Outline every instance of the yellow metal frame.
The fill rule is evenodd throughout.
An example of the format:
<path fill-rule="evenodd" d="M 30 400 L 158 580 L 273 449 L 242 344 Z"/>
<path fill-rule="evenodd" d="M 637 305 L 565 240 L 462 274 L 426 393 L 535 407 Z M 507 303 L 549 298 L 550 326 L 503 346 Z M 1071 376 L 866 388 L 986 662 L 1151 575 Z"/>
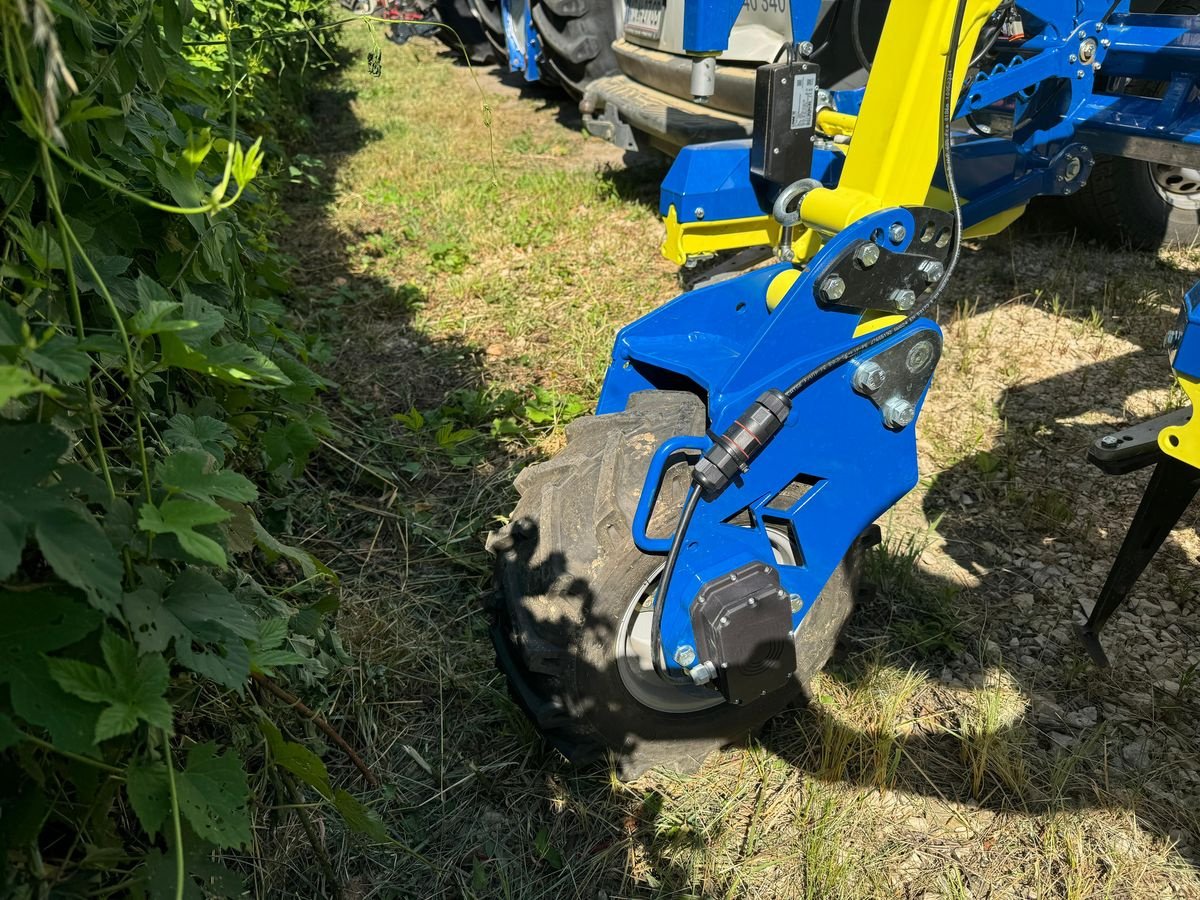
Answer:
<path fill-rule="evenodd" d="M 940 152 L 943 79 L 958 0 L 892 0 L 858 117 L 826 109 L 818 112 L 818 125 L 824 134 L 849 136 L 845 163 L 838 187 L 818 189 L 805 196 L 793 245 L 796 260 L 810 260 L 824 242 L 820 234 L 833 234 L 876 210 L 897 206 L 933 205 L 949 209 L 949 197 L 931 187 Z M 673 206 L 665 220 L 667 232 L 662 254 L 681 266 L 690 257 L 706 256 L 720 251 L 779 244 L 780 226 L 769 216 L 705 222 L 680 223 Z M 982 27 L 1002 0 L 967 0 L 955 74 L 955 103 Z M 1023 205 L 969 229 L 968 236 L 983 236 L 1001 231 L 1024 211 Z"/>
<path fill-rule="evenodd" d="M 1171 426 L 1163 428 L 1158 435 L 1158 443 L 1163 452 L 1193 467 L 1200 469 L 1200 421 L 1194 412 L 1200 402 L 1200 382 L 1176 372 L 1176 377 L 1193 408 L 1193 414 L 1190 420 L 1181 426 Z"/>

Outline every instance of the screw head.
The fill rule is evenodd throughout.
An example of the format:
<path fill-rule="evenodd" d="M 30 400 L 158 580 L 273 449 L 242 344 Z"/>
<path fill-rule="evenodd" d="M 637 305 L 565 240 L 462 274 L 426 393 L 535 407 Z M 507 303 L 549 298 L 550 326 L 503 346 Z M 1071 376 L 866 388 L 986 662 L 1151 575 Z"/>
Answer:
<path fill-rule="evenodd" d="M 826 277 L 821 284 L 820 289 L 820 293 L 823 299 L 829 302 L 835 301 L 844 296 L 846 289 L 846 285 L 842 277 L 836 274 L 833 274 Z"/>
<path fill-rule="evenodd" d="M 673 657 L 675 662 L 680 666 L 686 668 L 691 666 L 696 660 L 696 653 L 693 647 L 689 645 L 679 645 L 676 649 Z"/>
<path fill-rule="evenodd" d="M 899 397 L 892 397 L 881 407 L 885 424 L 890 428 L 903 428 L 912 423 L 915 418 L 915 408 L 911 402 Z"/>
<path fill-rule="evenodd" d="M 799 613 L 803 608 L 803 601 L 800 595 L 795 593 L 789 594 L 790 608 L 792 613 Z"/>
<path fill-rule="evenodd" d="M 902 311 L 908 311 L 914 306 L 916 299 L 916 294 L 913 290 L 907 289 L 895 289 L 890 296 L 890 299 L 896 308 Z"/>
<path fill-rule="evenodd" d="M 925 260 L 919 265 L 919 270 L 924 277 L 927 283 L 933 284 L 941 280 L 945 273 L 945 268 L 943 264 L 935 260 Z"/>
<path fill-rule="evenodd" d="M 913 345 L 909 350 L 906 357 L 906 367 L 910 373 L 917 374 L 926 368 L 934 357 L 934 346 L 931 340 L 922 340 Z"/>
<path fill-rule="evenodd" d="M 1102 437 L 1100 441 L 1101 446 L 1107 449 L 1114 449 L 1120 444 L 1120 440 L 1115 435 L 1107 435 Z"/>
<path fill-rule="evenodd" d="M 855 365 L 855 370 L 852 377 L 852 386 L 861 393 L 872 394 L 883 387 L 887 379 L 887 373 L 879 364 L 871 360 L 866 360 Z"/>
<path fill-rule="evenodd" d="M 694 211 L 694 215 L 696 219 L 701 220 L 705 217 L 705 211 L 703 207 L 697 207 Z"/>
<path fill-rule="evenodd" d="M 903 242 L 907 236 L 907 230 L 901 223 L 896 223 L 890 226 L 888 233 L 890 240 L 894 243 L 899 244 Z"/>
<path fill-rule="evenodd" d="M 708 683 L 716 677 L 716 669 L 712 662 L 706 662 L 690 669 L 688 673 L 695 685 L 703 685 Z"/>
<path fill-rule="evenodd" d="M 864 268 L 869 268 L 875 265 L 878 261 L 880 257 L 880 248 L 872 241 L 864 244 L 857 249 L 854 256 L 855 260 Z"/>

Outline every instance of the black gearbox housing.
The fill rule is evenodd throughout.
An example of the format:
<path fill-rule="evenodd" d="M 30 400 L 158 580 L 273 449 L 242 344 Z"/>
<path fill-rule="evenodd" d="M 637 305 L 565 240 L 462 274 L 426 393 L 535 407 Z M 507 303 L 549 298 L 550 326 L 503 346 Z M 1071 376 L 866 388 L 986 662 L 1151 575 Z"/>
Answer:
<path fill-rule="evenodd" d="M 781 588 L 777 569 L 761 562 L 752 562 L 709 582 L 701 590 L 692 606 L 691 615 L 700 661 L 715 666 L 717 687 L 730 703 L 738 704 L 750 702 L 786 686 L 796 672 L 797 660 L 791 631 L 792 615 L 789 594 Z"/>

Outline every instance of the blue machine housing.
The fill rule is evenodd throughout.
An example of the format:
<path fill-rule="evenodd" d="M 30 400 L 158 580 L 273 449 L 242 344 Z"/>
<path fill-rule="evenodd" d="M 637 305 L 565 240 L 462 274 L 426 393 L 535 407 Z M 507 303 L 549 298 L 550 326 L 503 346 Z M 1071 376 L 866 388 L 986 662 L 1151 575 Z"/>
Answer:
<path fill-rule="evenodd" d="M 539 60 L 541 53 L 541 43 L 532 20 L 530 0 L 501 0 L 501 12 L 505 36 L 509 71 L 521 72 L 527 82 L 539 81 L 541 75 Z"/>

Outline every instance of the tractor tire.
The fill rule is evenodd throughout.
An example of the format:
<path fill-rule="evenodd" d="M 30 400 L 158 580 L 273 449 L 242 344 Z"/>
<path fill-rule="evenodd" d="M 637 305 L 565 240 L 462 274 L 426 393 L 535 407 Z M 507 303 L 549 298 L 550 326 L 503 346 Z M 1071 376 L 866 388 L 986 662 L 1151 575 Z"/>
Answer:
<path fill-rule="evenodd" d="M 485 39 L 493 49 L 496 62 L 504 66 L 507 60 L 507 44 L 504 31 L 503 19 L 500 0 L 467 0 L 480 26 Z"/>
<path fill-rule="evenodd" d="M 449 27 L 440 27 L 436 29 L 436 37 L 456 55 L 461 54 L 465 47 L 467 60 L 474 64 L 485 64 L 491 62 L 494 57 L 494 49 L 485 35 L 482 25 L 472 12 L 469 0 L 438 0 L 436 8 L 440 21 Z"/>
<path fill-rule="evenodd" d="M 511 694 L 551 745 L 579 766 L 611 755 L 621 778 L 630 779 L 657 765 L 684 772 L 696 769 L 712 751 L 741 742 L 806 691 L 808 681 L 825 665 L 851 612 L 865 540 L 860 539 L 828 583 L 797 635 L 798 672 L 792 684 L 753 703 L 734 707 L 709 687 L 669 685 L 655 677 L 648 650 L 650 609 L 664 557 L 644 554 L 633 543 L 630 526 L 653 452 L 667 437 L 704 433 L 704 404 L 690 393 L 650 391 L 635 394 L 623 413 L 583 418 L 567 427 L 568 446 L 553 460 L 525 469 L 515 482 L 521 497 L 508 526 L 490 536 L 487 547 L 498 556 L 491 632 L 499 666 L 506 676 Z M 651 525 L 653 535 L 672 533 L 690 479 L 683 463 L 666 473 Z"/>
<path fill-rule="evenodd" d="M 1154 251 L 1200 244 L 1200 171 L 1121 157 L 1097 157 L 1086 187 L 1067 201 L 1072 216 L 1079 225 L 1099 240 L 1118 247 Z M 1200 0 L 1168 0 L 1158 6 L 1157 12 L 1169 14 L 1200 14 Z M 1146 95 L 1161 92 L 1160 86 L 1135 81 L 1130 86 L 1132 92 Z"/>
<path fill-rule="evenodd" d="M 613 0 L 542 0 L 532 7 L 532 18 L 542 44 L 543 64 L 575 99 L 581 98 L 588 84 L 597 78 L 615 73 L 619 68 L 611 46 L 617 35 Z"/>

